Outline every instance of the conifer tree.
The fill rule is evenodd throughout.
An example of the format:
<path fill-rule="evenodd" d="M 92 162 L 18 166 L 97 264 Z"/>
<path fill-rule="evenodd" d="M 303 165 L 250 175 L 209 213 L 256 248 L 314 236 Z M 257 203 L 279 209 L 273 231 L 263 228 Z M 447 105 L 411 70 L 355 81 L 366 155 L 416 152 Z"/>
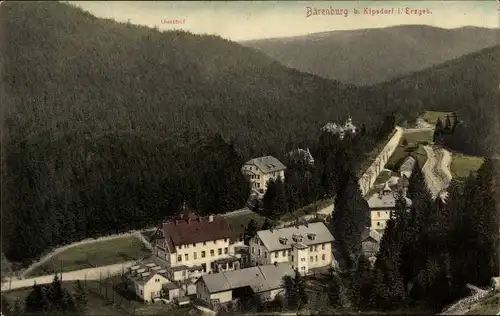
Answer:
<path fill-rule="evenodd" d="M 245 244 L 249 244 L 249 242 L 256 234 L 258 230 L 258 226 L 256 221 L 252 218 L 248 223 L 246 227 L 245 226 L 244 236 L 244 240 Z"/>
<path fill-rule="evenodd" d="M 82 282 L 79 280 L 77 280 L 75 295 L 75 304 L 77 309 L 81 314 L 85 314 L 86 313 L 88 300 L 87 299 L 87 291 L 83 286 Z"/>

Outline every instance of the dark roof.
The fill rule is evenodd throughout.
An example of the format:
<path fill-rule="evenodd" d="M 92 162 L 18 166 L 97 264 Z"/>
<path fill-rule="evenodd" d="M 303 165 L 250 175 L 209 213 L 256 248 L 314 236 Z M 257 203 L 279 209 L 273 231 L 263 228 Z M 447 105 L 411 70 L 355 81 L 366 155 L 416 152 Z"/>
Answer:
<path fill-rule="evenodd" d="M 235 236 L 229 224 L 225 218 L 221 216 L 213 216 L 211 222 L 209 217 L 199 217 L 190 213 L 189 216 L 184 216 L 179 219 L 175 219 L 168 222 L 164 222 L 162 225 L 163 234 L 166 238 L 167 243 L 171 252 L 175 252 L 175 247 L 177 246 L 228 238 L 233 239 Z"/>

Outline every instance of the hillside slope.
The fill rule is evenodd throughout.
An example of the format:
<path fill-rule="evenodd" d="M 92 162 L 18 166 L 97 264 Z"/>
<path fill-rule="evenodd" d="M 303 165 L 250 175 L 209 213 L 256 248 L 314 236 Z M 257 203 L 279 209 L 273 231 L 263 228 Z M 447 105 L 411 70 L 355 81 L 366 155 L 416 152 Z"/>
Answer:
<path fill-rule="evenodd" d="M 151 225 L 175 211 L 178 205 L 187 200 L 200 213 L 219 213 L 243 207 L 249 186 L 239 171 L 244 160 L 254 155 L 278 153 L 289 142 L 309 142 L 315 139 L 325 121 L 344 119 L 350 114 L 356 124 L 377 122 L 384 111 L 367 90 L 341 84 L 286 68 L 263 54 L 215 36 L 201 36 L 175 31 L 167 32 L 100 19 L 70 5 L 54 2 L 3 2 L 0 8 L 1 31 L 4 42 L 0 56 L 5 87 L 1 96 L 4 114 L 2 124 L 2 198 L 3 248 L 10 259 L 32 258 L 49 247 L 87 237 Z"/>
<path fill-rule="evenodd" d="M 460 149 L 470 154 L 486 156 L 499 156 L 500 143 L 497 139 L 500 125 L 500 45 L 476 52 L 413 74 L 371 87 L 373 94 L 379 94 L 388 98 L 388 103 L 398 108 L 398 114 L 409 118 L 414 117 L 415 111 L 422 112 L 426 110 L 443 111 L 457 111 L 460 120 L 464 122 L 466 128 L 459 129 L 455 138 L 460 144 Z"/>
<path fill-rule="evenodd" d="M 296 37 L 246 41 L 241 44 L 261 51 L 287 66 L 306 72 L 347 83 L 366 85 L 382 82 L 433 66 L 472 52 L 498 44 L 499 36 L 499 30 L 474 27 L 466 27 L 454 29 L 444 29 L 423 25 L 405 25 L 384 28 L 342 31 L 325 32 Z"/>

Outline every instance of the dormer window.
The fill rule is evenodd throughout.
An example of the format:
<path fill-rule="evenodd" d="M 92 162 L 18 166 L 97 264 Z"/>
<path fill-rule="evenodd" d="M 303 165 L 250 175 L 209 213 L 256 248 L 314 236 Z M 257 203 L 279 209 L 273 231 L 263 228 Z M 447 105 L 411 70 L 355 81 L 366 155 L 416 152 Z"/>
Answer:
<path fill-rule="evenodd" d="M 292 237 L 293 241 L 298 243 L 301 242 L 302 242 L 302 236 L 297 234 L 294 234 Z"/>
<path fill-rule="evenodd" d="M 287 244 L 288 239 L 284 237 L 280 237 L 279 240 L 280 244 L 285 245 Z"/>
<path fill-rule="evenodd" d="M 313 240 L 317 239 L 316 238 L 316 234 L 312 233 L 308 233 L 310 234 L 307 234 L 308 239 Z"/>

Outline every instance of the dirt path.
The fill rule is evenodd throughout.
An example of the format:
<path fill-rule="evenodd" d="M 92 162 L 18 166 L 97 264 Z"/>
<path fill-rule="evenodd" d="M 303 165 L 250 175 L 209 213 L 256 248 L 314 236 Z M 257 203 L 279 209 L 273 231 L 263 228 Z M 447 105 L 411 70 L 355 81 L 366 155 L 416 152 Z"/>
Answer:
<path fill-rule="evenodd" d="M 434 199 L 435 198 L 447 189 L 451 181 L 452 177 L 450 169 L 451 161 L 452 157 L 450 152 L 445 149 L 427 145 L 423 147 L 427 154 L 428 158 L 422 169 L 425 177 L 426 182 L 431 193 Z"/>

